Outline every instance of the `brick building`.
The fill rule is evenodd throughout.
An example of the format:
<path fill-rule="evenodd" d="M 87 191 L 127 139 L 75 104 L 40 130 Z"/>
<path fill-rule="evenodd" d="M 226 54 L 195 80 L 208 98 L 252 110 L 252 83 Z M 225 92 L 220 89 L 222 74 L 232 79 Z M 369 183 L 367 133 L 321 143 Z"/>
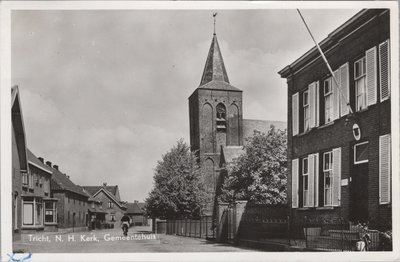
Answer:
<path fill-rule="evenodd" d="M 144 208 L 145 203 L 141 203 L 137 201 L 134 201 L 134 203 L 127 203 L 127 214 L 131 219 L 131 224 L 134 226 L 147 226 L 148 224 L 148 218 L 145 216 L 143 208 Z"/>
<path fill-rule="evenodd" d="M 206 188 L 211 197 L 213 203 L 220 179 L 219 167 L 221 162 L 221 150 L 228 148 L 229 151 L 237 150 L 241 152 L 246 137 L 253 135 L 254 130 L 265 132 L 269 129 L 270 124 L 274 124 L 278 128 L 284 128 L 286 123 L 277 121 L 251 120 L 243 119 L 242 100 L 242 95 L 243 91 L 230 84 L 217 39 L 214 33 L 199 87 L 193 92 L 189 98 L 190 141 L 192 151 L 197 151 L 200 159 L 200 164 L 203 168 L 205 177 Z M 211 215 L 214 210 L 211 202 L 203 213 L 203 215 Z"/>
<path fill-rule="evenodd" d="M 391 227 L 391 114 L 390 81 L 390 11 L 385 9 L 366 9 L 361 11 L 331 33 L 320 44 L 331 66 L 338 81 L 337 85 L 325 65 L 316 47 L 313 48 L 278 73 L 287 80 L 288 93 L 288 201 L 291 208 L 291 216 L 294 223 L 300 223 L 304 217 L 320 221 L 324 219 L 332 220 L 341 217 L 346 221 L 370 223 L 370 227 L 383 229 Z M 347 101 L 354 113 L 350 115 Z"/>
<path fill-rule="evenodd" d="M 52 198 L 58 199 L 56 206 L 57 212 L 57 220 L 59 228 L 77 228 L 86 229 L 87 223 L 88 204 L 88 200 L 89 196 L 85 193 L 81 187 L 77 185 L 72 182 L 69 176 L 61 172 L 58 165 L 52 165 L 51 161 L 46 161 L 46 165 L 51 169 L 53 174 L 51 180 L 51 194 Z"/>
<path fill-rule="evenodd" d="M 27 150 L 28 163 L 29 167 L 28 172 L 22 174 L 22 232 L 28 232 L 45 230 L 48 231 L 57 231 L 57 226 L 56 207 L 57 199 L 51 198 L 50 191 L 50 184 L 52 175 L 52 171 L 43 163 L 43 159 L 38 159 L 28 148 Z"/>
<path fill-rule="evenodd" d="M 102 208 L 106 213 L 105 218 L 105 222 L 109 224 L 113 224 L 115 228 L 115 226 L 119 226 L 120 220 L 127 210 L 126 204 L 121 200 L 118 185 L 113 186 L 109 186 L 105 183 L 101 186 L 86 186 L 82 187 L 91 195 L 91 197 L 101 202 L 102 204 Z"/>
<path fill-rule="evenodd" d="M 18 240 L 20 237 L 22 222 L 22 203 L 21 199 L 22 187 L 22 176 L 28 172 L 28 162 L 26 150 L 26 141 L 24 125 L 21 106 L 20 96 L 18 86 L 13 86 L 11 89 L 11 109 L 12 131 L 12 220 L 13 240 Z"/>

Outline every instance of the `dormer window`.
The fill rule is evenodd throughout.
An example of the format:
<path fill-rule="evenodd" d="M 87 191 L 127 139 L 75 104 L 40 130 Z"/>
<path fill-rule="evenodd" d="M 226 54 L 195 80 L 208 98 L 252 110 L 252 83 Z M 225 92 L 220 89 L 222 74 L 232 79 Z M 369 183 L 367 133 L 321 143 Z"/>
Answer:
<path fill-rule="evenodd" d="M 217 130 L 220 131 L 226 131 L 226 110 L 225 106 L 221 103 L 217 105 L 216 110 L 216 118 Z"/>

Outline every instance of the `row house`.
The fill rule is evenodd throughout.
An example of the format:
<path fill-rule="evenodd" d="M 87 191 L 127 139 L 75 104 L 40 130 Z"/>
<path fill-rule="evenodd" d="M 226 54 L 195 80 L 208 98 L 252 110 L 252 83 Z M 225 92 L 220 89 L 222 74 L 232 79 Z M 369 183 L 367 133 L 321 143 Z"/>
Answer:
<path fill-rule="evenodd" d="M 83 186 L 84 190 L 88 192 L 91 197 L 101 202 L 102 204 L 102 209 L 106 212 L 105 219 L 106 224 L 112 224 L 114 227 L 119 226 L 120 220 L 127 211 L 126 203 L 121 200 L 118 185 L 112 186 L 107 186 L 107 183 L 103 183 L 103 186 Z"/>
<path fill-rule="evenodd" d="M 369 223 L 370 227 L 383 230 L 391 227 L 392 206 L 391 201 L 391 140 L 390 53 L 390 11 L 385 9 L 364 9 L 328 35 L 320 44 L 334 72 L 335 80 L 328 70 L 316 47 L 313 48 L 278 73 L 287 80 L 288 97 L 288 201 L 291 208 L 292 222 L 301 224 L 304 217 L 316 221 L 341 219 L 355 223 Z"/>
<path fill-rule="evenodd" d="M 61 172 L 58 165 L 52 165 L 51 161 L 46 161 L 46 165 L 52 170 L 53 175 L 51 181 L 51 197 L 58 199 L 56 206 L 57 214 L 57 218 L 58 227 L 61 228 L 86 229 L 88 221 L 88 201 L 89 197 L 80 186 L 77 185 L 72 182 L 69 176 Z"/>
<path fill-rule="evenodd" d="M 52 171 L 27 148 L 28 167 L 29 166 L 28 172 L 22 174 L 22 228 L 23 232 L 28 232 L 44 230 L 47 231 L 57 231 L 56 206 L 57 199 L 51 198 L 50 191 L 50 183 L 52 175 Z"/>

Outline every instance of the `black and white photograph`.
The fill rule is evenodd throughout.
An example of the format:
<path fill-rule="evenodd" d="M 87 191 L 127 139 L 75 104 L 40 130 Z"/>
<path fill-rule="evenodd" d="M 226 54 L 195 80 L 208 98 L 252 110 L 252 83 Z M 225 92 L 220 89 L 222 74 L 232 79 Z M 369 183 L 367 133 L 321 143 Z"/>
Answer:
<path fill-rule="evenodd" d="M 399 9 L 397 1 L 323 2 L 245 2 L 59 1 L 4 1 L 1 9 L 1 261 L 261 261 L 320 260 L 323 252 L 329 252 L 327 260 L 359 260 L 392 261 L 399 259 L 399 147 Z"/>

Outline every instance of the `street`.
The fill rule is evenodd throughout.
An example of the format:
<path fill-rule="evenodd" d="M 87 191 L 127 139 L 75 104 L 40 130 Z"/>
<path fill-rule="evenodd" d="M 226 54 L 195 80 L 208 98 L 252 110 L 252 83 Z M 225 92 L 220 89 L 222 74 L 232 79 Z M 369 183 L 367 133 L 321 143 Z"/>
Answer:
<path fill-rule="evenodd" d="M 122 238 L 122 232 L 120 228 L 99 230 L 83 232 L 71 233 L 44 232 L 39 234 L 24 234 L 20 241 L 14 242 L 14 252 L 51 253 L 98 253 L 147 252 L 243 252 L 251 250 L 223 244 L 214 243 L 203 239 L 176 236 L 161 234 L 152 234 L 149 227 L 135 227 L 130 229 L 127 238 Z"/>

